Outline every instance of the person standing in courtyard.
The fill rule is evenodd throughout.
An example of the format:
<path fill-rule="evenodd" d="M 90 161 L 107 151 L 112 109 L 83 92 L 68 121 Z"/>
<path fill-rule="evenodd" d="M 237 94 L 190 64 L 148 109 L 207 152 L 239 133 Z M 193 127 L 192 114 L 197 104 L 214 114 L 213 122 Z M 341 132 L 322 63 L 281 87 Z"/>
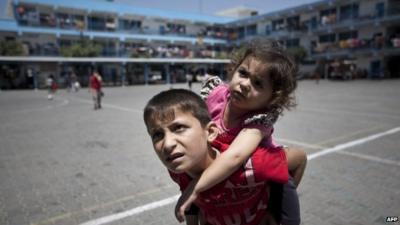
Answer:
<path fill-rule="evenodd" d="M 92 95 L 93 100 L 94 104 L 94 110 L 101 109 L 101 99 L 103 95 L 102 88 L 102 80 L 101 76 L 98 72 L 97 70 L 94 70 L 90 78 L 89 83 L 89 90 Z"/>
<path fill-rule="evenodd" d="M 47 79 L 46 82 L 46 83 L 48 90 L 48 100 L 52 100 L 55 93 L 57 89 L 57 84 L 53 75 L 54 74 L 50 74 Z"/>
<path fill-rule="evenodd" d="M 321 77 L 324 73 L 324 67 L 325 69 L 323 61 L 319 60 L 320 61 L 317 61 L 316 67 L 314 71 L 314 76 L 313 76 L 316 82 L 316 84 L 319 84 L 319 81 Z"/>
<path fill-rule="evenodd" d="M 71 89 L 73 92 L 77 92 L 79 91 L 80 85 L 77 77 L 74 71 L 72 71 L 71 74 Z"/>
<path fill-rule="evenodd" d="M 186 79 L 188 84 L 188 88 L 191 90 L 192 90 L 193 74 L 192 70 L 188 70 L 187 74 L 186 75 Z"/>

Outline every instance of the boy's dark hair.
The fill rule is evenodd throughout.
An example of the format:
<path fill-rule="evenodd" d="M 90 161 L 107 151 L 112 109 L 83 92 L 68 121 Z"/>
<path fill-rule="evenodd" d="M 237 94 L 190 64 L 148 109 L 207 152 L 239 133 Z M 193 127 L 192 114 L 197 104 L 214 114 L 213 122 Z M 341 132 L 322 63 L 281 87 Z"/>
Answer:
<path fill-rule="evenodd" d="M 173 120 L 175 117 L 174 111 L 179 110 L 186 113 L 190 113 L 197 119 L 198 119 L 202 127 L 205 127 L 211 120 L 205 103 L 200 96 L 191 91 L 184 89 L 170 89 L 172 90 L 163 91 L 156 95 L 151 98 L 144 108 L 144 112 L 143 117 L 147 127 L 152 121 L 159 120 L 163 121 L 168 120 Z"/>
<path fill-rule="evenodd" d="M 282 48 L 278 42 L 262 38 L 255 38 L 234 52 L 232 58 L 231 63 L 228 68 L 230 79 L 236 70 L 246 58 L 253 57 L 258 60 L 263 61 L 267 63 L 272 85 L 272 97 L 267 109 L 276 113 L 281 114 L 285 108 L 288 109 L 296 105 L 294 95 L 293 93 L 297 86 L 296 76 L 298 70 L 297 65 L 293 58 Z"/>

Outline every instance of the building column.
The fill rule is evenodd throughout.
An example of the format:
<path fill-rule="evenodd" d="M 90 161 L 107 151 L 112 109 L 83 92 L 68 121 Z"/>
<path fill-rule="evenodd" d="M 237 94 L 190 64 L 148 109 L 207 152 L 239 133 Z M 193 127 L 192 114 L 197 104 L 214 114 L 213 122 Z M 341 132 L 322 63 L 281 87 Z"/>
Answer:
<path fill-rule="evenodd" d="M 124 61 L 120 66 L 121 82 L 121 86 L 123 87 L 125 86 L 126 76 L 126 65 Z"/>
<path fill-rule="evenodd" d="M 170 64 L 165 64 L 164 69 L 165 67 L 166 78 L 166 82 L 167 84 L 171 84 L 170 70 L 169 65 Z"/>
<path fill-rule="evenodd" d="M 84 30 L 88 31 L 86 30 L 89 30 L 89 25 L 88 20 L 89 22 L 88 17 L 89 13 L 85 13 L 84 16 L 84 21 L 82 22 L 84 22 L 82 31 Z"/>
<path fill-rule="evenodd" d="M 219 67 L 219 71 L 220 75 L 219 77 L 224 80 L 227 78 L 224 76 L 224 67 L 222 63 Z"/>
<path fill-rule="evenodd" d="M 147 63 L 145 63 L 143 64 L 144 68 L 144 75 L 145 85 L 148 85 L 149 77 L 148 78 L 149 74 L 149 67 Z"/>
<path fill-rule="evenodd" d="M 39 78 L 38 75 L 39 75 L 37 70 L 32 71 L 33 75 L 32 73 L 33 77 L 33 88 L 35 91 L 38 90 L 38 82 Z"/>

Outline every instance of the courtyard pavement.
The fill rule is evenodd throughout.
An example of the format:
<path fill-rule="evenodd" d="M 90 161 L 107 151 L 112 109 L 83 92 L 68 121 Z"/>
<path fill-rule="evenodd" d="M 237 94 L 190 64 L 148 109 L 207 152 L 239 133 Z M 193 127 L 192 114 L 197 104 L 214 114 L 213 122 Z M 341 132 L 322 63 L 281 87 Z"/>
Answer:
<path fill-rule="evenodd" d="M 94 111 L 89 93 L 85 88 L 76 93 L 69 93 L 61 89 L 50 102 L 45 91 L 0 91 L 0 225 L 64 225 L 76 224 L 95 225 L 106 224 L 141 225 L 158 224 L 169 225 L 178 224 L 172 214 L 179 188 L 170 179 L 167 172 L 153 151 L 142 120 L 142 110 L 146 102 L 157 92 L 170 88 L 166 85 L 105 88 L 105 96 L 102 110 Z M 299 81 L 296 94 L 298 104 L 297 108 L 284 114 L 276 124 L 274 136 L 279 143 L 304 148 L 309 157 L 309 162 L 299 190 L 303 225 L 339 225 L 400 224 L 387 222 L 388 218 L 394 220 L 400 216 L 400 80 L 321 81 L 317 85 L 312 80 Z M 196 93 L 201 88 L 198 83 L 193 85 Z M 186 88 L 185 84 L 177 84 L 175 88 Z"/>

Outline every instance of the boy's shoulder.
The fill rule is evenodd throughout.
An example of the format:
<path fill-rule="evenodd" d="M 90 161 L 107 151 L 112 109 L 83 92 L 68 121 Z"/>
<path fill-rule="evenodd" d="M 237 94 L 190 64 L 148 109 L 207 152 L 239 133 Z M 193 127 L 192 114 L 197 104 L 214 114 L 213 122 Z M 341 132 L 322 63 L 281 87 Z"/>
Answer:
<path fill-rule="evenodd" d="M 168 171 L 168 172 L 172 180 L 180 186 L 180 190 L 182 191 L 186 189 L 186 188 L 189 184 L 192 179 L 191 178 L 188 174 L 184 173 L 175 173 L 169 170 Z"/>

